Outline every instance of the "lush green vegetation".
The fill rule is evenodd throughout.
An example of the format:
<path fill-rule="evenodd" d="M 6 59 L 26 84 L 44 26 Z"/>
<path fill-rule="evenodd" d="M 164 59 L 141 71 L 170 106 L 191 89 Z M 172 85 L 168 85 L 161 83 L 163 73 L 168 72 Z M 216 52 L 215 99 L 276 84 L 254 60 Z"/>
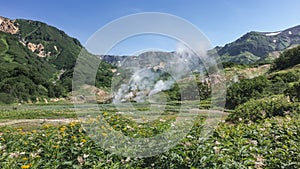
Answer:
<path fill-rule="evenodd" d="M 49 105 L 17 105 L 1 106 L 0 111 L 0 121 L 14 120 L 21 119 L 45 119 L 66 118 L 76 118 L 77 116 L 73 108 L 73 105 L 51 105 L 47 104 Z"/>
<path fill-rule="evenodd" d="M 21 19 L 16 21 L 20 28 L 20 35 L 26 42 L 30 42 L 36 44 L 41 44 L 45 47 L 44 51 L 51 52 L 51 57 L 47 58 L 59 69 L 72 69 L 76 60 L 77 56 L 80 52 L 82 48 L 80 42 L 76 39 L 70 37 L 62 31 L 54 27 L 48 25 L 44 23 L 36 21 L 25 20 L 21 20 Z"/>
<path fill-rule="evenodd" d="M 286 51 L 281 54 L 279 58 L 278 58 L 274 61 L 273 70 L 280 70 L 284 69 L 289 68 L 296 65 L 300 63 L 300 46 Z"/>
<path fill-rule="evenodd" d="M 71 90 L 72 86 L 72 80 L 75 63 L 78 56 L 82 49 L 83 49 L 79 41 L 66 35 L 64 32 L 46 24 L 37 21 L 23 20 L 18 20 L 16 21 L 21 31 L 16 35 L 0 32 L 0 104 L 3 103 L 7 104 L 17 102 L 36 102 L 37 98 L 42 101 L 45 98 L 51 98 L 66 97 Z M 96 78 L 96 86 L 100 88 L 106 88 L 110 86 L 110 82 L 113 75 L 111 71 L 112 67 L 109 63 L 101 62 L 99 66 Z M 40 44 L 44 46 L 44 52 L 49 55 L 43 58 L 37 56 L 38 51 L 31 52 L 25 45 L 29 43 Z M 90 56 L 97 57 L 90 54 Z"/>
<path fill-rule="evenodd" d="M 268 90 L 270 86 L 270 82 L 268 80 L 265 76 L 261 76 L 251 79 L 244 79 L 239 82 L 234 84 L 228 88 L 227 92 L 226 101 L 226 107 L 230 109 L 234 109 L 237 106 L 243 103 L 244 103 L 252 98 L 259 98 L 268 94 Z"/>
<path fill-rule="evenodd" d="M 0 58 L 0 83 L 1 103 L 11 103 L 15 101 L 21 102 L 30 100 L 35 101 L 35 98 L 42 96 L 47 97 L 52 97 L 59 96 L 63 92 L 59 85 L 55 85 L 49 80 L 55 72 L 54 68 L 42 58 L 38 57 L 30 51 L 19 42 L 17 37 L 15 36 L 0 32 L 0 39 L 7 45 L 5 50 L 1 51 Z"/>
<path fill-rule="evenodd" d="M 199 139 L 201 131 L 201 126 L 203 119 L 199 118 L 194 125 L 193 129 L 188 133 L 186 138 L 182 139 L 179 144 L 170 150 L 162 154 L 156 156 L 145 158 L 137 158 L 123 157 L 112 154 L 99 147 L 94 141 L 87 136 L 79 124 L 74 122 L 67 125 L 57 127 L 49 125 L 44 125 L 43 129 L 39 130 L 25 131 L 19 128 L 2 128 L 0 139 L 0 165 L 4 168 L 112 168 L 250 168 L 300 168 L 299 160 L 300 154 L 299 148 L 300 140 L 299 134 L 300 134 L 299 117 L 288 117 L 275 117 L 266 119 L 256 123 L 241 123 L 234 125 L 224 123 L 220 124 L 209 138 L 205 140 Z M 129 120 L 124 119 L 119 115 L 115 115 L 104 113 L 104 117 L 108 118 L 115 130 L 119 130 L 129 135 L 133 136 L 134 133 L 138 133 L 138 137 L 146 137 L 166 129 L 173 120 L 158 120 L 150 125 L 153 127 L 145 127 L 149 125 L 147 122 L 144 127 L 138 126 L 133 123 Z M 107 133 L 102 133 L 103 138 L 107 136 Z"/>
<path fill-rule="evenodd" d="M 294 102 L 296 101 L 299 102 L 300 100 L 300 82 L 297 82 L 297 83 L 290 85 L 286 91 L 285 89 L 285 93 L 288 97 L 289 95 L 290 100 Z"/>
<path fill-rule="evenodd" d="M 161 154 L 146 158 L 140 158 L 124 157 L 111 153 L 97 145 L 95 140 L 91 139 L 80 124 L 76 122 L 63 125 L 44 125 L 40 128 L 35 126 L 14 127 L 10 126 L 0 127 L 0 167 L 5 169 L 16 168 L 158 168 L 289 168 L 300 168 L 300 74 L 299 65 L 300 47 L 285 51 L 274 63 L 271 70 L 268 74 L 249 79 L 244 79 L 232 84 L 228 87 L 226 99 L 226 108 L 230 109 L 228 117 L 216 126 L 207 126 L 214 129 L 207 139 L 202 138 L 204 120 L 208 125 L 214 116 L 207 117 L 207 113 L 200 113 L 195 119 L 193 127 L 178 145 Z M 0 32 L 0 104 L 9 104 L 15 102 L 36 102 L 38 97 L 40 104 L 30 105 L 1 105 L 0 116 L 1 123 L 27 119 L 64 119 L 68 120 L 77 117 L 71 105 L 58 104 L 53 106 L 41 103 L 44 98 L 65 97 L 71 90 L 71 85 L 75 62 L 82 47 L 78 40 L 68 37 L 64 32 L 40 22 L 24 20 L 16 20 L 20 27 L 20 34 L 12 35 Z M 89 125 L 98 125 L 101 129 L 101 139 L 108 137 L 110 130 L 116 130 L 129 137 L 136 138 L 149 138 L 168 131 L 172 126 L 183 125 L 187 123 L 175 123 L 179 110 L 183 110 L 186 116 L 190 116 L 188 109 L 206 109 L 210 107 L 210 95 L 211 91 L 208 84 L 201 82 L 197 74 L 195 84 L 185 79 L 174 84 L 173 88 L 164 92 L 168 102 L 163 112 L 159 111 L 161 104 L 149 114 L 121 115 L 125 113 L 111 104 L 99 104 L 98 107 L 103 111 L 102 116 L 82 122 Z M 251 32 L 234 43 L 227 45 L 223 50 L 228 48 L 227 53 L 221 53 L 228 62 L 223 67 L 228 68 L 246 69 L 255 67 L 262 63 L 266 54 L 273 50 L 283 49 L 289 45 L 286 41 L 278 41 L 278 46 L 270 45 L 268 37 L 256 32 Z M 111 86 L 111 81 L 114 74 L 110 69 L 115 68 L 107 63 L 101 62 L 96 75 L 96 87 L 107 89 Z M 41 43 L 51 55 L 43 58 L 37 56 L 37 51 L 32 52 L 20 42 Z M 141 112 L 150 110 L 150 103 L 130 103 L 133 107 Z M 83 75 L 90 69 L 83 69 L 78 72 L 79 78 L 86 84 L 94 85 L 93 80 Z M 98 58 L 84 50 L 86 56 L 82 59 L 89 59 L 86 66 Z M 261 63 L 250 65 L 240 65 L 231 62 L 251 62 L 262 59 Z M 123 84 L 122 76 L 126 76 L 126 70 L 124 75 L 114 77 L 116 85 Z M 101 124 L 103 119 L 110 124 L 109 129 Z M 146 119 L 152 117 L 159 116 L 151 122 Z M 168 74 L 163 74 L 161 78 L 169 78 Z M 236 59 L 232 59 L 231 55 L 237 55 Z M 248 53 L 254 49 L 257 53 Z M 201 99 L 200 103 L 192 100 Z M 191 106 L 184 103 L 191 101 Z M 198 94 L 200 98 L 191 97 Z M 165 55 L 164 52 L 157 55 Z M 128 147 L 126 151 L 132 151 Z"/>
<path fill-rule="evenodd" d="M 288 101 L 286 97 L 280 96 L 281 97 L 276 96 L 278 97 L 272 97 L 264 98 L 256 100 L 257 99 L 252 99 L 249 101 L 245 103 L 240 105 L 235 109 L 234 113 L 230 114 L 227 120 L 232 122 L 245 121 L 245 122 L 252 121 L 257 121 L 276 116 L 283 116 L 288 114 L 292 116 L 296 114 L 300 114 L 300 104 L 298 103 L 293 103 Z"/>

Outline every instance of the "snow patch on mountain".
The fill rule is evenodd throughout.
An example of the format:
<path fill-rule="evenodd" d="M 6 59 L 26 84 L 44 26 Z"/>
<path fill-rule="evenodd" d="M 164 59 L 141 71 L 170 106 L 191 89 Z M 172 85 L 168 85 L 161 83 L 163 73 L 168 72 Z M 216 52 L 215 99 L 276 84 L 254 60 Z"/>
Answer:
<path fill-rule="evenodd" d="M 274 32 L 265 34 L 267 36 L 275 36 L 281 33 L 282 32 Z"/>

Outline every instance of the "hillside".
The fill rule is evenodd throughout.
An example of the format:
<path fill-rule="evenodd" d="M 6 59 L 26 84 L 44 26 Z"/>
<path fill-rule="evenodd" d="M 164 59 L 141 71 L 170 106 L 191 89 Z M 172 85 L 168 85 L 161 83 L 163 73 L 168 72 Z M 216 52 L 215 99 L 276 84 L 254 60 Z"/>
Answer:
<path fill-rule="evenodd" d="M 48 98 L 67 97 L 71 91 L 73 71 L 77 57 L 83 47 L 77 39 L 70 37 L 64 32 L 54 27 L 38 21 L 20 19 L 12 20 L 4 17 L 0 17 L 0 74 L 0 95 L 4 98 L 2 102 L 24 102 L 48 99 Z M 214 48 L 221 57 L 223 62 L 234 62 L 240 64 L 269 63 L 280 55 L 285 50 L 296 46 L 300 44 L 300 25 L 292 28 L 276 32 L 250 32 L 235 41 L 224 46 Z M 106 90 L 111 87 L 111 80 L 113 75 L 121 72 L 116 72 L 115 66 L 121 66 L 126 69 L 132 67 L 140 66 L 140 68 L 147 67 L 155 70 L 163 68 L 169 71 L 179 73 L 179 78 L 183 78 L 180 74 L 180 69 L 183 63 L 189 63 L 188 67 L 193 71 L 201 70 L 203 67 L 201 60 L 189 53 L 163 52 L 150 51 L 143 53 L 138 56 L 119 56 L 105 55 L 95 56 L 103 60 L 100 65 L 96 79 L 96 87 L 102 89 Z M 261 74 L 268 69 L 264 69 L 261 73 L 259 68 L 254 74 Z M 233 81 L 235 77 L 230 75 L 229 79 Z M 244 77 L 251 77 L 253 74 L 248 74 Z M 228 73 L 236 72 L 234 68 Z M 241 79 L 245 73 L 241 73 Z M 171 57 L 173 62 L 169 62 Z"/>
<path fill-rule="evenodd" d="M 240 64 L 266 63 L 270 63 L 276 58 L 278 58 L 281 53 L 286 50 L 300 45 L 300 25 L 282 31 L 272 32 L 258 32 L 252 31 L 244 35 L 235 41 L 227 44 L 223 47 L 217 46 L 211 51 L 216 51 L 221 58 L 222 62 L 232 62 Z M 124 61 L 128 62 L 135 59 L 136 56 L 130 57 L 126 56 L 104 55 L 105 56 L 100 56 L 103 60 L 112 64 L 117 65 Z M 170 55 L 175 53 L 173 52 L 165 52 L 163 56 L 158 52 L 147 52 L 140 55 L 144 57 L 147 55 L 147 57 L 155 57 L 159 55 L 165 57 L 164 55 Z"/>
<path fill-rule="evenodd" d="M 79 41 L 77 39 L 70 37 L 62 31 L 54 27 L 38 21 L 25 20 L 23 19 L 11 20 L 7 18 L 0 17 L 0 74 L 0 93 L 3 97 L 4 102 L 22 102 L 42 100 L 49 98 L 66 97 L 71 90 L 72 84 L 73 69 L 78 55 L 83 48 Z M 111 78 L 112 74 L 111 70 L 112 66 L 104 62 L 102 62 L 99 68 L 97 79 L 101 82 L 96 83 L 97 87 L 104 88 L 110 85 L 106 80 Z"/>
<path fill-rule="evenodd" d="M 252 31 L 242 36 L 242 37 L 231 43 L 227 44 L 223 47 L 216 47 L 215 49 L 221 57 L 224 62 L 247 63 L 264 62 L 272 60 L 278 57 L 281 52 L 289 48 L 295 47 L 300 44 L 300 25 L 282 31 L 272 32 L 256 32 Z"/>

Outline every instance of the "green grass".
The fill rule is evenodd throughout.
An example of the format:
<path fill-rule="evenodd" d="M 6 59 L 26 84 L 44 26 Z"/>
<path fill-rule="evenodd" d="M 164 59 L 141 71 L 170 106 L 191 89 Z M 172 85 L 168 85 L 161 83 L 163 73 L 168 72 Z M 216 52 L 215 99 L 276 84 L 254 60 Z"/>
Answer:
<path fill-rule="evenodd" d="M 5 54 L 7 51 L 9 47 L 4 37 L 1 37 L 0 40 L 0 55 Z"/>
<path fill-rule="evenodd" d="M 46 105 L 48 106 L 41 105 L 39 106 L 35 105 L 29 106 L 31 105 L 23 106 L 19 106 L 15 105 L 17 106 L 1 106 L 0 111 L 0 121 L 2 120 L 6 120 L 27 119 L 39 119 L 44 118 L 48 119 L 61 118 L 77 118 L 76 114 L 72 108 L 72 105 Z"/>

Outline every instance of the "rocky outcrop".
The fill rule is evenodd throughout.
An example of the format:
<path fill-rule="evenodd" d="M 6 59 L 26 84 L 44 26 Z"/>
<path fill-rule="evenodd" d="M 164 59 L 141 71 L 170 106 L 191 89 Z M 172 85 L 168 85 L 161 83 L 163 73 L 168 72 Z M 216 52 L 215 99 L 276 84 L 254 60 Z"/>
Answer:
<path fill-rule="evenodd" d="M 44 47 L 41 43 L 37 44 L 36 44 L 29 42 L 28 42 L 26 46 L 29 47 L 27 48 L 33 52 L 38 53 L 36 54 L 40 57 L 43 57 L 50 56 L 51 52 L 46 52 L 44 51 Z"/>
<path fill-rule="evenodd" d="M 15 26 L 15 20 L 11 20 L 0 16 L 0 31 L 12 34 L 14 34 L 18 33 L 19 29 L 17 26 L 16 24 Z"/>

